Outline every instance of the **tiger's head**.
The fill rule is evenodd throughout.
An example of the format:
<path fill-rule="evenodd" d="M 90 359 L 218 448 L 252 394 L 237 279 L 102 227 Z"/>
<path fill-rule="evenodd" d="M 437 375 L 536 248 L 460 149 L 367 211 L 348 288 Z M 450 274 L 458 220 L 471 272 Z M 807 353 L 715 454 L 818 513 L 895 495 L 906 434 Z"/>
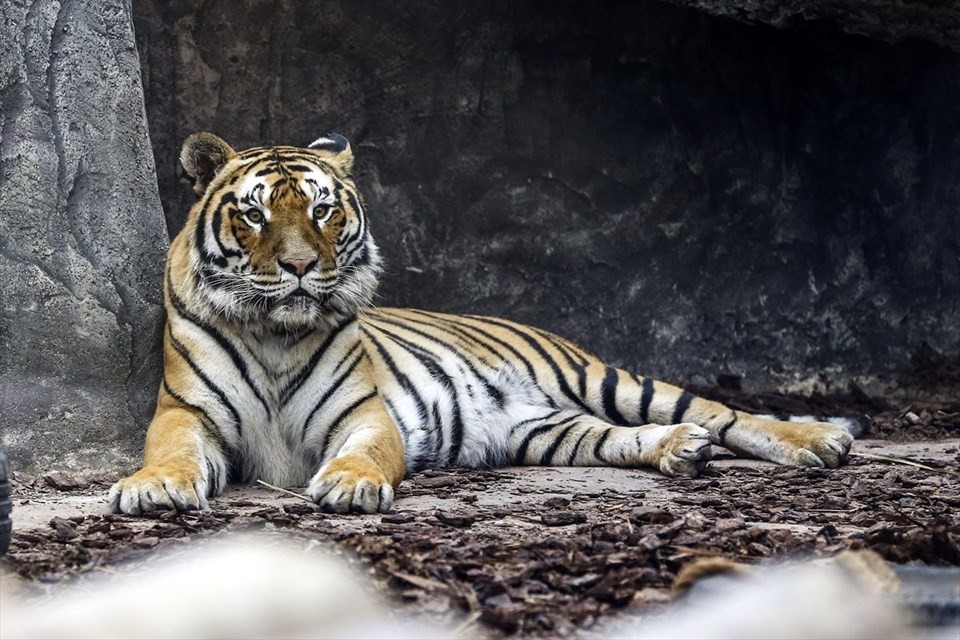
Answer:
<path fill-rule="evenodd" d="M 196 276 L 195 293 L 213 314 L 233 321 L 289 331 L 334 327 L 371 303 L 380 270 L 379 252 L 370 234 L 358 192 L 351 176 L 353 158 L 349 142 L 337 133 L 322 137 L 305 148 L 280 146 L 254 148 L 238 152 L 214 134 L 200 132 L 187 137 L 179 157 L 198 197 L 183 232 L 189 248 L 189 267 Z"/>

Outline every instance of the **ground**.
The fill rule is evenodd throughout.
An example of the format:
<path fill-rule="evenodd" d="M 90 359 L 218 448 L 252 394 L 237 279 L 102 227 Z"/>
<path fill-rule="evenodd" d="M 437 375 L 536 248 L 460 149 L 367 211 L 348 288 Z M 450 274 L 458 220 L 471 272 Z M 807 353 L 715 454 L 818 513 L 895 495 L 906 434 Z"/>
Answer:
<path fill-rule="evenodd" d="M 321 513 L 308 501 L 264 487 L 232 488 L 211 503 L 211 511 L 136 517 L 108 514 L 104 499 L 112 477 L 80 482 L 66 474 L 14 477 L 14 539 L 2 565 L 4 582 L 24 594 L 46 594 L 89 576 L 150 562 L 157 552 L 226 531 L 271 529 L 301 540 L 320 540 L 374 576 L 376 586 L 403 612 L 447 625 L 471 628 L 481 635 L 590 636 L 598 622 L 612 615 L 628 619 L 657 613 L 670 600 L 670 586 L 681 566 L 696 558 L 717 555 L 748 563 L 828 556 L 844 549 L 870 548 L 892 562 L 960 567 L 960 403 L 866 406 L 856 398 L 828 401 L 769 396 L 747 399 L 735 392 L 713 389 L 709 394 L 748 409 L 869 410 L 873 419 L 873 431 L 855 444 L 847 466 L 834 470 L 783 467 L 719 455 L 700 479 L 668 478 L 643 470 L 584 468 L 512 468 L 496 470 L 437 470 L 414 475 L 401 484 L 393 511 L 385 515 L 345 516 Z"/>

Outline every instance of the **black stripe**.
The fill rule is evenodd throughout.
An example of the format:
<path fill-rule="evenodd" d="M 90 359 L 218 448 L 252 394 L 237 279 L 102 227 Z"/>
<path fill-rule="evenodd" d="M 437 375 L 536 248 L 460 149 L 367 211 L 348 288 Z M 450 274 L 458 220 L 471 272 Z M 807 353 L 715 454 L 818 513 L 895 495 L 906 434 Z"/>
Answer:
<path fill-rule="evenodd" d="M 204 455 L 204 461 L 207 472 L 207 478 L 209 479 L 210 483 L 205 497 L 212 497 L 218 495 L 223 486 L 223 482 L 217 472 L 216 467 L 208 456 Z"/>
<path fill-rule="evenodd" d="M 547 431 L 561 426 L 580 419 L 582 416 L 579 414 L 575 414 L 557 422 L 539 426 L 530 430 L 526 435 L 517 452 L 516 456 L 516 460 L 523 464 L 527 450 L 533 438 Z M 541 420 L 547 420 L 560 411 L 556 411 Z"/>
<path fill-rule="evenodd" d="M 261 160 L 265 161 L 270 160 L 277 162 L 289 161 L 294 158 L 317 164 L 319 163 L 319 158 L 308 151 L 298 147 L 279 145 L 271 147 L 255 147 L 238 152 L 236 158 L 244 160 L 255 158 L 258 156 L 264 156 Z"/>
<path fill-rule="evenodd" d="M 643 379 L 641 393 L 639 413 L 639 419 L 640 425 L 650 424 L 649 411 L 654 393 L 654 380 L 648 377 Z"/>
<path fill-rule="evenodd" d="M 209 379 L 192 359 L 186 346 L 174 337 L 172 330 L 168 323 L 168 335 L 172 345 L 177 352 L 187 363 L 191 368 L 196 376 L 215 394 L 230 414 L 234 421 L 234 425 L 237 430 L 238 438 L 242 437 L 242 428 L 240 416 L 236 409 L 232 404 L 224 391 L 216 385 Z"/>
<path fill-rule="evenodd" d="M 313 354 L 308 362 L 284 387 L 279 394 L 281 404 L 286 404 L 289 400 L 300 388 L 306 381 L 328 349 L 343 330 L 345 328 L 355 321 L 355 318 L 349 318 L 342 324 L 333 329 L 329 335 Z"/>
<path fill-rule="evenodd" d="M 531 379 L 536 383 L 536 374 L 532 363 L 515 348 L 507 342 L 474 325 L 462 320 L 467 317 L 455 318 L 457 319 L 449 318 L 446 320 L 453 325 L 462 328 L 467 331 L 473 331 L 483 336 L 489 340 L 506 348 L 515 358 L 521 362 L 526 369 Z M 485 320 L 481 318 L 474 318 L 477 320 Z M 508 359 L 504 358 L 505 362 Z"/>
<path fill-rule="evenodd" d="M 222 268 L 227 267 L 227 259 L 222 255 L 218 257 L 208 252 L 206 245 L 206 228 L 207 216 L 209 205 L 209 197 L 206 206 L 202 207 L 201 212 L 196 221 L 195 242 L 202 263 L 207 264 L 213 263 Z M 221 209 L 228 204 L 232 204 L 236 203 L 236 199 L 232 192 L 227 192 L 222 195 L 214 210 L 215 219 L 219 219 Z M 218 232 L 214 225 L 213 230 L 218 246 L 222 247 L 217 236 Z M 232 255 L 238 256 L 240 253 L 232 252 Z"/>
<path fill-rule="evenodd" d="M 725 441 L 726 435 L 730 428 L 731 428 L 737 423 L 738 417 L 734 411 L 732 418 L 726 423 L 720 427 L 717 431 L 717 443 L 722 445 Z"/>
<path fill-rule="evenodd" d="M 197 217 L 195 231 L 194 242 L 200 255 L 201 262 L 205 264 L 209 264 L 213 262 L 214 256 L 207 251 L 206 244 L 206 207 L 203 207 Z"/>
<path fill-rule="evenodd" d="M 587 360 L 581 356 L 578 361 L 574 359 L 570 352 L 570 348 L 559 341 L 556 337 L 544 332 L 535 329 L 535 331 L 541 338 L 550 342 L 564 357 L 569 367 L 576 371 L 578 383 L 578 390 L 580 397 L 586 397 L 586 387 L 587 383 L 586 366 L 589 364 Z"/>
<path fill-rule="evenodd" d="M 506 360 L 505 356 L 496 349 L 484 341 L 477 338 L 469 334 L 465 329 L 455 326 L 448 320 L 423 311 L 412 309 L 404 310 L 410 313 L 425 316 L 432 321 L 404 316 L 399 317 L 398 321 L 411 322 L 424 325 L 451 334 L 460 338 L 471 344 L 481 347 L 488 351 L 498 360 L 497 364 Z M 384 316 L 388 314 L 382 309 L 379 315 Z M 495 367 L 496 364 L 487 366 Z"/>
<path fill-rule="evenodd" d="M 569 432 L 575 427 L 575 424 L 570 424 L 556 437 L 550 446 L 541 457 L 540 465 L 545 466 L 552 464 L 554 456 L 564 441 Z"/>
<path fill-rule="evenodd" d="M 563 411 L 562 409 L 557 409 L 544 416 L 540 416 L 527 419 L 515 424 L 510 427 L 509 435 L 511 436 L 521 427 L 530 424 L 530 423 L 548 420 L 552 418 Z"/>
<path fill-rule="evenodd" d="M 603 457 L 600 452 L 602 447 L 605 443 L 609 436 L 612 429 L 612 427 L 607 427 L 603 434 L 597 442 L 594 447 L 593 454 L 596 459 L 601 461 L 605 461 Z"/>
<path fill-rule="evenodd" d="M 591 427 L 586 427 L 583 432 L 574 445 L 570 455 L 567 462 L 567 466 L 572 466 L 578 455 L 581 444 L 585 438 L 589 435 L 591 431 Z"/>
<path fill-rule="evenodd" d="M 169 269 L 167 269 L 167 285 L 170 299 L 177 314 L 200 329 L 212 338 L 228 355 L 244 381 L 251 390 L 264 409 L 268 417 L 272 417 L 272 410 L 259 389 L 249 375 L 248 366 L 232 343 L 215 327 L 190 313 L 181 299 L 175 293 Z"/>
<path fill-rule="evenodd" d="M 415 334 L 439 346 L 443 347 L 460 360 L 467 368 L 483 385 L 488 394 L 498 405 L 502 407 L 504 398 L 502 392 L 494 386 L 488 379 L 484 377 L 468 359 L 463 356 L 462 352 L 454 349 L 449 343 L 439 339 L 427 333 L 411 327 L 406 323 L 399 320 L 394 320 L 382 316 L 375 318 L 370 318 L 369 321 L 379 322 L 383 322 L 397 327 Z"/>
<path fill-rule="evenodd" d="M 358 350 L 362 352 L 363 346 L 358 340 L 337 362 L 331 371 L 330 375 L 336 375 L 346 361 L 354 356 Z M 360 354 L 361 358 L 365 354 Z"/>
<path fill-rule="evenodd" d="M 440 464 L 440 451 L 443 447 L 443 420 L 440 415 L 440 401 L 434 400 L 432 405 L 430 405 L 430 415 L 426 427 L 426 432 L 429 437 L 429 443 L 428 447 L 430 455 L 426 461 L 428 467 L 434 467 Z"/>
<path fill-rule="evenodd" d="M 398 412 L 390 400 L 385 397 L 380 398 L 385 404 L 392 419 L 402 434 L 402 438 L 405 444 L 407 443 L 409 436 L 409 429 L 402 421 Z"/>
<path fill-rule="evenodd" d="M 416 404 L 421 423 L 427 418 L 428 412 L 426 404 L 423 398 L 418 394 L 414 385 L 404 373 L 400 371 L 395 362 L 381 342 L 376 339 L 366 328 L 361 326 L 361 329 L 375 347 L 381 358 L 387 366 L 391 374 L 397 381 L 406 393 L 413 399 Z"/>
<path fill-rule="evenodd" d="M 167 394 L 186 407 L 200 414 L 198 418 L 205 432 L 215 443 L 222 455 L 228 450 L 228 445 L 222 434 L 217 429 L 215 423 L 206 412 L 204 409 L 189 402 L 171 388 L 165 375 L 162 380 L 162 385 Z"/>
<path fill-rule="evenodd" d="M 366 237 L 359 242 L 350 247 L 346 242 L 338 246 L 339 257 L 342 256 L 344 268 L 354 266 L 352 267 L 358 266 L 360 259 L 356 254 L 366 248 L 367 248 Z"/>
<path fill-rule="evenodd" d="M 671 424 L 676 424 L 681 423 L 684 415 L 688 409 L 694 397 L 694 395 L 688 391 L 684 390 L 677 401 L 671 420 Z"/>
<path fill-rule="evenodd" d="M 448 465 L 452 465 L 459 457 L 463 439 L 463 424 L 462 413 L 456 391 L 456 387 L 451 377 L 442 367 L 437 360 L 437 356 L 422 347 L 399 336 L 381 327 L 377 327 L 377 330 L 405 349 L 426 369 L 435 382 L 439 383 L 448 394 L 452 410 L 451 423 L 450 446 L 447 456 Z M 435 421 L 442 435 L 442 424 L 439 411 L 435 410 Z"/>
<path fill-rule="evenodd" d="M 369 265 L 371 262 L 371 254 L 370 250 L 369 243 L 364 242 L 361 246 L 361 252 L 359 256 L 353 261 L 352 265 L 356 267 Z"/>
<path fill-rule="evenodd" d="M 464 423 L 461 411 L 458 404 L 454 402 L 454 412 L 451 425 L 451 444 L 448 453 L 446 466 L 452 466 L 456 464 L 459 459 L 462 448 L 464 433 Z"/>
<path fill-rule="evenodd" d="M 361 397 L 341 412 L 333 422 L 325 435 L 321 451 L 321 455 L 325 458 L 333 436 L 341 427 L 343 421 L 359 407 L 377 395 L 375 390 Z"/>
<path fill-rule="evenodd" d="M 343 190 L 346 194 L 346 200 L 356 213 L 359 224 L 356 231 L 345 239 L 342 246 L 348 246 L 363 235 L 365 231 L 364 217 L 363 211 L 356 197 L 351 190 L 344 188 Z"/>
<path fill-rule="evenodd" d="M 584 402 L 582 398 L 576 395 L 570 387 L 559 365 L 539 342 L 533 337 L 515 326 L 490 318 L 484 318 L 476 316 L 466 316 L 469 318 L 502 328 L 516 335 L 529 344 L 551 369 L 563 394 L 586 412 L 592 414 L 593 412 Z"/>
<path fill-rule="evenodd" d="M 514 460 L 516 464 L 525 464 L 525 459 L 528 447 L 533 439 L 539 435 L 556 427 L 556 424 L 548 424 L 534 428 L 527 432 L 520 446 L 515 453 Z"/>
<path fill-rule="evenodd" d="M 304 423 L 301 435 L 301 442 L 305 441 L 308 428 L 311 421 L 316 413 L 320 410 L 333 394 L 343 383 L 355 369 L 363 357 L 363 354 L 358 354 L 346 371 L 338 377 L 324 393 L 308 416 Z"/>
<path fill-rule="evenodd" d="M 211 223 L 215 241 L 222 255 L 226 257 L 239 257 L 243 255 L 242 251 L 230 249 L 224 246 L 221 238 L 222 216 L 222 210 L 230 200 L 234 200 L 232 194 L 228 193 L 223 197 L 214 211 Z M 231 231 L 237 244 L 241 244 L 236 236 L 235 232 Z M 222 263 L 215 261 L 218 266 L 225 267 L 227 262 Z M 226 198 L 228 194 L 230 198 Z"/>
<path fill-rule="evenodd" d="M 461 319 L 445 318 L 447 322 L 455 326 L 460 327 L 465 331 L 473 331 L 506 348 L 519 362 L 523 364 L 527 371 L 529 376 L 529 380 L 534 386 L 544 397 L 547 403 L 550 408 L 556 408 L 557 405 L 553 398 L 542 389 L 531 362 L 511 345 L 503 340 L 482 329 L 462 320 L 466 316 L 461 316 Z M 511 360 L 501 356 L 504 362 L 514 364 Z M 475 320 L 483 321 L 484 318 L 476 317 Z"/>
<path fill-rule="evenodd" d="M 287 172 L 296 171 L 303 173 L 306 173 L 314 171 L 316 167 L 302 164 L 286 164 L 285 169 Z"/>
<path fill-rule="evenodd" d="M 619 380 L 617 370 L 610 367 L 605 367 L 605 375 L 602 384 L 602 399 L 604 411 L 607 417 L 616 424 L 622 426 L 630 423 L 619 411 L 616 406 L 616 400 L 618 384 Z"/>

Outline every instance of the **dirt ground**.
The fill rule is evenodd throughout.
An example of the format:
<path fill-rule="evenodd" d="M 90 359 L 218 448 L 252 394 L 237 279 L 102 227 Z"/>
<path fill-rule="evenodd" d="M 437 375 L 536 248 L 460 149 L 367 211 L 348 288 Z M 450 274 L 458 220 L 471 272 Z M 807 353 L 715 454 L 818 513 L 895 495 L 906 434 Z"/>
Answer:
<path fill-rule="evenodd" d="M 92 576 L 148 562 L 157 552 L 226 531 L 273 530 L 306 541 L 318 540 L 366 570 L 397 609 L 439 624 L 468 626 L 481 635 L 591 636 L 591 629 L 613 614 L 628 619 L 657 613 L 670 599 L 670 586 L 681 566 L 695 559 L 715 555 L 750 563 L 828 556 L 845 549 L 872 549 L 891 562 L 958 567 L 960 556 L 960 404 L 866 407 L 854 397 L 826 409 L 868 410 L 874 420 L 871 434 L 855 443 L 848 465 L 836 470 L 791 468 L 719 455 L 700 479 L 671 479 L 643 470 L 584 468 L 511 468 L 495 470 L 439 470 L 417 474 L 402 483 L 392 513 L 368 516 L 325 514 L 306 501 L 263 487 L 232 487 L 205 512 L 132 517 L 107 513 L 104 498 L 112 478 L 78 480 L 66 474 L 14 477 L 14 539 L 0 566 L 5 584 L 26 595 L 43 595 Z M 742 400 L 735 391 L 714 390 L 711 394 L 744 409 L 823 410 L 826 401 L 771 396 Z"/>

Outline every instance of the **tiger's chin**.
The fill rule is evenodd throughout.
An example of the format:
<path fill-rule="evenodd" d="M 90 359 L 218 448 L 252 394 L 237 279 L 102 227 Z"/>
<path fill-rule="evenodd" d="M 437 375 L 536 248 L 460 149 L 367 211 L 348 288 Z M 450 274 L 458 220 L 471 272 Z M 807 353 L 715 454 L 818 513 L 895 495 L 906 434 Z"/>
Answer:
<path fill-rule="evenodd" d="M 344 320 L 355 313 L 333 307 L 329 301 L 323 302 L 311 297 L 299 295 L 290 295 L 278 301 L 269 309 L 264 318 L 264 324 L 269 328 L 275 331 L 300 332 L 305 330 L 320 329 L 332 329 L 336 327 Z"/>

